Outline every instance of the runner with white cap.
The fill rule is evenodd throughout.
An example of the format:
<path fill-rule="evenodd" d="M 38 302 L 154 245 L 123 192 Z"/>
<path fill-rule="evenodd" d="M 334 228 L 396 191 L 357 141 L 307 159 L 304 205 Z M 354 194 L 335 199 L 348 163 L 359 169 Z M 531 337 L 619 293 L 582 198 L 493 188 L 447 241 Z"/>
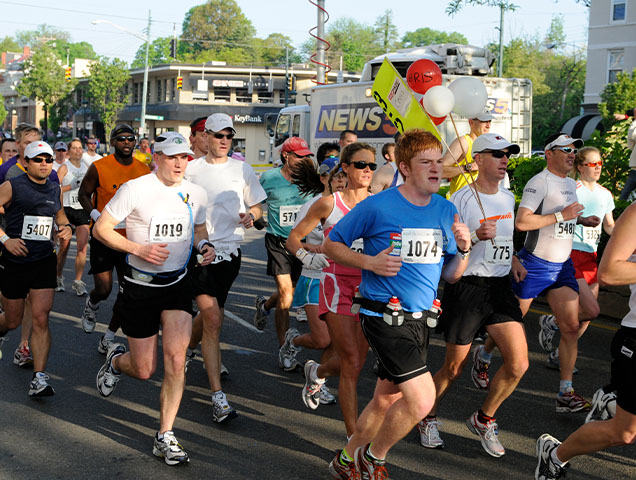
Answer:
<path fill-rule="evenodd" d="M 49 314 L 52 308 L 55 284 L 56 258 L 54 250 L 53 233 L 54 223 L 58 228 L 58 237 L 68 240 L 72 234 L 72 228 L 64 212 L 59 185 L 48 178 L 52 170 L 54 154 L 50 146 L 41 140 L 29 144 L 24 151 L 24 163 L 27 173 L 10 179 L 0 185 L 0 205 L 5 208 L 6 229 L 0 229 L 0 241 L 2 245 L 0 287 L 5 315 L 0 317 L 0 341 L 10 329 L 18 328 L 23 318 L 27 294 L 31 300 L 32 322 L 31 347 L 33 358 L 33 375 L 28 394 L 32 397 L 54 396 L 54 390 L 48 383 L 49 377 L 44 373 L 51 344 L 51 337 L 49 329 Z"/>
<path fill-rule="evenodd" d="M 214 250 L 209 243 L 205 224 L 207 199 L 205 191 L 199 186 L 183 180 L 188 160 L 193 155 L 184 136 L 174 132 L 166 132 L 156 138 L 154 160 L 158 167 L 155 172 L 129 181 L 120 187 L 95 224 L 94 235 L 107 246 L 127 254 L 123 277 L 113 312 L 120 318 L 123 332 L 127 335 L 130 353 L 121 342 L 111 344 L 104 364 L 97 374 L 97 388 L 102 397 L 111 395 L 122 373 L 135 378 L 149 379 L 157 366 L 158 335 L 161 327 L 164 367 L 164 375 L 160 398 L 160 427 L 154 439 L 153 454 L 164 459 L 168 465 L 187 463 L 190 459 L 176 439 L 172 430 L 185 386 L 185 356 L 192 329 L 191 283 L 188 274 L 188 265 L 193 246 L 199 251 L 201 265 L 209 264 L 214 259 Z M 126 238 L 116 231 L 117 225 L 126 218 Z"/>

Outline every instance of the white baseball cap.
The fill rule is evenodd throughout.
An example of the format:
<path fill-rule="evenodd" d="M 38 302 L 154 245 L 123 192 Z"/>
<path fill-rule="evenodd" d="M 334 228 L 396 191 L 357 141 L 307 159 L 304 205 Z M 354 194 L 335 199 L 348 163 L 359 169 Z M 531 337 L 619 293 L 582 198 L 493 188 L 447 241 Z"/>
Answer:
<path fill-rule="evenodd" d="M 500 135 L 495 133 L 487 133 L 479 136 L 474 140 L 472 148 L 472 154 L 480 153 L 486 150 L 499 150 L 508 149 L 509 154 L 517 154 L 521 151 L 519 145 L 510 142 Z"/>
<path fill-rule="evenodd" d="M 482 112 L 475 117 L 478 120 L 484 122 L 491 121 L 495 119 L 494 115 L 491 114 L 489 110 L 485 109 Z"/>
<path fill-rule="evenodd" d="M 25 149 L 24 154 L 25 157 L 30 159 L 44 153 L 49 155 L 52 157 L 55 155 L 49 144 L 43 141 L 34 141 L 29 144 Z"/>
<path fill-rule="evenodd" d="M 165 155 L 170 156 L 187 153 L 190 157 L 194 157 L 194 152 L 190 151 L 189 145 L 185 138 L 180 133 L 174 132 L 164 132 L 155 139 L 154 147 L 154 151 L 158 153 L 162 153 Z"/>
<path fill-rule="evenodd" d="M 219 132 L 227 128 L 232 130 L 232 132 L 236 133 L 234 128 L 232 119 L 229 115 L 222 113 L 214 113 L 208 117 L 205 123 L 205 130 L 215 132 Z"/>
<path fill-rule="evenodd" d="M 552 149 L 555 147 L 563 147 L 568 145 L 573 144 L 575 148 L 581 148 L 584 144 L 583 140 L 572 138 L 569 134 L 561 133 L 557 135 L 559 136 L 553 135 L 547 138 L 548 143 L 545 146 L 544 150 L 547 151 Z"/>

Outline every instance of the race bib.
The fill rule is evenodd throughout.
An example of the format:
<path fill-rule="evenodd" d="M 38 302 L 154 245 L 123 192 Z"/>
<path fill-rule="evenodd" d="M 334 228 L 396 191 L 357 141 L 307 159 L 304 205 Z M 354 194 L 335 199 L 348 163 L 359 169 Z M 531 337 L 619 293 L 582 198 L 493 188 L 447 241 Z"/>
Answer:
<path fill-rule="evenodd" d="M 512 238 L 500 237 L 496 237 L 494 240 L 494 246 L 490 240 L 485 241 L 486 248 L 485 249 L 485 260 L 486 264 L 495 265 L 510 265 L 512 260 L 513 248 L 513 242 Z"/>
<path fill-rule="evenodd" d="M 151 218 L 149 237 L 149 241 L 157 243 L 174 243 L 186 241 L 188 237 L 189 232 L 187 227 L 189 222 L 189 218 L 185 216 L 170 217 L 160 216 L 156 216 Z"/>
<path fill-rule="evenodd" d="M 576 220 L 569 220 L 571 221 L 557 222 L 554 227 L 555 233 L 554 237 L 558 239 L 569 239 L 573 237 L 575 232 Z"/>
<path fill-rule="evenodd" d="M 73 209 L 82 209 L 82 207 L 79 201 L 79 188 L 69 191 L 69 195 L 70 203 L 69 207 Z"/>
<path fill-rule="evenodd" d="M 53 223 L 53 218 L 51 217 L 25 215 L 23 221 L 23 226 L 21 236 L 22 240 L 27 240 L 46 241 L 51 239 Z"/>
<path fill-rule="evenodd" d="M 359 253 L 363 253 L 363 248 L 364 246 L 362 237 L 357 239 L 356 240 L 355 239 L 350 248 L 352 250 Z"/>
<path fill-rule="evenodd" d="M 296 220 L 298 212 L 303 205 L 291 205 L 289 206 L 281 206 L 279 213 L 279 223 L 281 227 L 293 226 Z"/>
<path fill-rule="evenodd" d="M 238 246 L 225 243 L 220 245 L 215 244 L 215 255 L 216 253 L 215 259 L 210 264 L 217 264 L 224 261 L 232 261 L 232 254 L 238 254 Z"/>
<path fill-rule="evenodd" d="M 593 248 L 596 249 L 600 241 L 601 235 L 601 225 L 595 227 L 588 227 L 582 226 L 582 239 L 584 244 L 588 245 Z"/>
<path fill-rule="evenodd" d="M 402 230 L 401 243 L 401 258 L 404 263 L 421 264 L 435 264 L 440 262 L 443 254 L 443 238 L 442 231 L 438 229 L 426 229 L 408 228 Z"/>

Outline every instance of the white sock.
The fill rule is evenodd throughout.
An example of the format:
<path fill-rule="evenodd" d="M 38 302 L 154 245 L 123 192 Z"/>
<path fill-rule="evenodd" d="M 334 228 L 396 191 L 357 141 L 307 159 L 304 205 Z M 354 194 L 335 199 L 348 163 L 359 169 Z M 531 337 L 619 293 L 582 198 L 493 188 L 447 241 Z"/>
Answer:
<path fill-rule="evenodd" d="M 93 310 L 98 310 L 99 306 L 98 307 L 99 301 L 97 304 L 93 304 L 89 297 L 87 300 L 87 305 Z"/>
<path fill-rule="evenodd" d="M 488 354 L 485 348 L 481 348 L 480 350 L 479 357 L 481 361 L 485 363 L 491 363 L 492 353 Z"/>
<path fill-rule="evenodd" d="M 562 467 L 568 463 L 569 462 L 563 462 L 558 458 L 557 453 L 557 448 L 554 448 L 551 453 L 550 455 L 553 462 L 557 465 L 561 467 Z"/>
<path fill-rule="evenodd" d="M 114 340 L 115 336 L 115 332 L 113 332 L 109 329 L 108 328 L 104 336 L 104 337 L 106 341 L 110 341 Z"/>
<path fill-rule="evenodd" d="M 319 366 L 319 364 L 315 364 L 310 370 L 310 380 L 314 383 L 324 383 L 326 379 L 322 378 L 317 377 L 317 370 Z"/>

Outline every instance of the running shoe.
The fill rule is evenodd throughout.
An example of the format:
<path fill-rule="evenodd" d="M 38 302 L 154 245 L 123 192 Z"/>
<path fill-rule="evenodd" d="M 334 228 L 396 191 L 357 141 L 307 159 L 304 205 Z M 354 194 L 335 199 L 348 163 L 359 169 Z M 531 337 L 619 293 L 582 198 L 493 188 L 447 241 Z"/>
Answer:
<path fill-rule="evenodd" d="M 604 388 L 599 388 L 594 394 L 591 404 L 592 405 L 591 409 L 587 415 L 585 421 L 587 423 L 594 421 L 599 421 L 611 419 L 614 415 L 616 406 L 616 392 L 605 393 Z"/>
<path fill-rule="evenodd" d="M 72 288 L 75 292 L 77 296 L 83 296 L 87 294 L 87 290 L 86 285 L 82 280 L 74 280 L 72 284 Z"/>
<path fill-rule="evenodd" d="M 551 352 L 548 356 L 546 362 L 546 366 L 551 369 L 560 370 L 560 361 L 559 352 L 558 348 Z M 574 375 L 580 371 L 575 366 L 572 373 Z"/>
<path fill-rule="evenodd" d="M 326 385 L 326 383 L 325 383 L 321 386 L 320 393 L 320 398 L 319 400 L 320 404 L 325 405 L 330 404 L 334 404 L 338 401 L 336 401 L 336 397 L 330 392 Z"/>
<path fill-rule="evenodd" d="M 42 372 L 36 372 L 33 378 L 30 383 L 30 387 L 28 392 L 28 396 L 37 398 L 42 397 L 46 397 L 53 396 L 55 393 L 53 388 L 48 384 L 49 376 Z"/>
<path fill-rule="evenodd" d="M 538 458 L 537 466 L 535 472 L 535 480 L 556 480 L 564 478 L 570 465 L 566 464 L 562 466 L 557 465 L 553 460 L 551 454 L 561 443 L 557 439 L 546 433 L 540 436 L 536 444 L 536 454 Z"/>
<path fill-rule="evenodd" d="M 13 362 L 16 366 L 22 367 L 29 366 L 33 364 L 33 358 L 30 349 L 28 345 L 19 346 L 15 351 Z"/>
<path fill-rule="evenodd" d="M 0 337 L 0 359 L 2 359 L 2 346 L 5 341 L 5 336 L 1 336 L 3 337 Z"/>
<path fill-rule="evenodd" d="M 481 390 L 487 390 L 489 387 L 489 373 L 488 371 L 490 363 L 485 362 L 481 360 L 480 355 L 484 345 L 476 347 L 473 351 L 473 364 L 471 370 L 471 378 L 475 387 Z"/>
<path fill-rule="evenodd" d="M 162 440 L 158 438 L 159 433 L 156 434 L 154 440 L 153 453 L 156 457 L 163 458 L 166 464 L 170 466 L 189 463 L 189 457 L 177 440 L 173 432 L 171 430 L 164 433 Z"/>
<path fill-rule="evenodd" d="M 356 470 L 362 479 L 367 480 L 389 480 L 388 472 L 387 470 L 385 461 L 380 461 L 373 459 L 369 459 L 366 454 L 370 444 L 365 445 L 367 446 L 357 448 L 354 457 Z"/>
<path fill-rule="evenodd" d="M 540 331 L 539 332 L 538 337 L 540 345 L 544 350 L 549 352 L 553 350 L 553 341 L 556 331 L 558 331 L 558 327 L 555 322 L 555 318 L 554 315 L 541 315 L 539 318 Z"/>
<path fill-rule="evenodd" d="M 57 284 L 55 290 L 55 292 L 65 292 L 64 279 L 64 277 L 62 276 L 57 276 L 56 280 Z"/>
<path fill-rule="evenodd" d="M 265 304 L 267 300 L 265 296 L 258 296 L 255 301 L 255 305 L 256 309 L 253 321 L 254 325 L 261 331 L 265 329 L 267 318 L 269 311 L 265 311 Z"/>
<path fill-rule="evenodd" d="M 336 455 L 329 464 L 329 471 L 333 478 L 337 480 L 360 480 L 360 476 L 358 472 L 355 467 L 355 463 L 356 462 L 352 461 L 345 465 L 340 462 L 341 451 L 338 451 Z"/>
<path fill-rule="evenodd" d="M 229 376 L 229 371 L 225 365 L 221 364 L 220 371 L 220 375 L 223 376 Z"/>
<path fill-rule="evenodd" d="M 305 312 L 304 308 L 298 308 L 296 312 L 296 318 L 297 322 L 302 322 L 300 323 L 306 322 L 308 321 L 306 312 Z"/>
<path fill-rule="evenodd" d="M 105 397 L 111 395 L 120 379 L 121 373 L 116 373 L 113 368 L 111 363 L 113 358 L 126 352 L 126 347 L 120 343 L 112 343 L 108 351 L 105 362 L 98 372 L 96 379 L 97 388 L 100 394 Z"/>
<path fill-rule="evenodd" d="M 227 399 L 225 393 L 220 393 L 212 396 L 213 414 L 213 420 L 217 423 L 221 423 L 237 418 L 238 416 L 237 412 L 228 404 Z"/>
<path fill-rule="evenodd" d="M 480 422 L 478 418 L 478 412 L 474 412 L 466 421 L 469 430 L 480 437 L 481 444 L 485 451 L 490 455 L 494 457 L 500 457 L 505 454 L 505 450 L 498 439 L 498 426 L 494 419 L 489 421 L 485 424 Z"/>
<path fill-rule="evenodd" d="M 558 393 L 556 401 L 556 413 L 574 413 L 582 411 L 587 411 L 591 409 L 590 403 L 572 390 L 564 394 Z"/>
<path fill-rule="evenodd" d="M 196 355 L 196 352 L 193 350 L 188 353 L 187 351 L 186 353 L 185 370 L 186 374 L 189 368 Z"/>
<path fill-rule="evenodd" d="M 98 308 L 94 309 L 89 305 L 90 297 L 88 297 L 81 317 L 82 327 L 85 333 L 91 333 L 94 331 L 96 324 L 96 315 Z M 105 353 L 104 351 L 99 353 Z"/>
<path fill-rule="evenodd" d="M 437 416 L 432 418 L 425 418 L 416 424 L 420 435 L 420 442 L 423 447 L 431 449 L 440 449 L 444 448 L 444 441 L 441 439 L 438 427 L 442 424 L 437 420 Z"/>
<path fill-rule="evenodd" d="M 105 336 L 105 335 L 100 338 L 97 349 L 100 354 L 107 354 L 108 351 L 113 342 L 112 340 L 107 340 Z"/>
<path fill-rule="evenodd" d="M 320 390 L 326 379 L 316 379 L 316 381 L 312 381 L 312 370 L 317 370 L 318 364 L 312 360 L 308 360 L 304 366 L 305 384 L 302 391 L 302 399 L 304 404 L 309 408 L 313 410 L 317 409 L 320 403 Z"/>
<path fill-rule="evenodd" d="M 294 328 L 291 328 L 286 331 L 284 343 L 279 350 L 279 367 L 283 370 L 289 372 L 295 370 L 298 364 L 298 362 L 295 357 L 302 349 L 302 348 L 293 345 L 293 339 L 301 335 L 298 330 Z"/>

